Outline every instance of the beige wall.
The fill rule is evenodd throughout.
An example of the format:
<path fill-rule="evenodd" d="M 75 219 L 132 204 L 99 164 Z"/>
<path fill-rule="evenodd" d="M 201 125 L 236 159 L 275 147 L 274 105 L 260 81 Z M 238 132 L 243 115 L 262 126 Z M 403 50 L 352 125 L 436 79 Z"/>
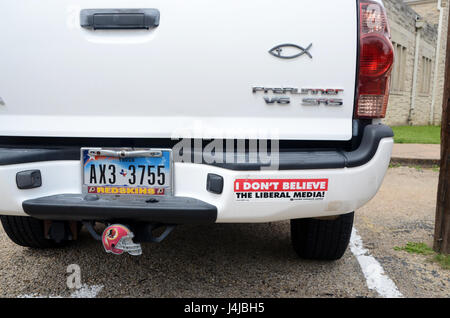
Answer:
<path fill-rule="evenodd" d="M 439 11 L 437 9 L 437 0 L 404 1 L 421 12 L 417 12 L 400 0 L 384 0 L 391 29 L 392 41 L 406 48 L 406 52 L 404 64 L 402 71 L 403 86 L 401 91 L 391 89 L 389 105 L 385 122 L 390 125 L 426 125 L 430 123 L 430 116 L 433 97 L 434 76 L 438 38 Z M 440 124 L 442 108 L 442 102 L 445 67 L 440 65 L 445 65 L 446 32 L 448 27 L 444 27 L 445 31 L 441 37 L 441 53 L 438 60 L 439 66 L 437 85 L 435 92 L 435 108 L 433 124 Z M 414 74 L 417 33 L 420 33 L 416 90 L 413 95 Z M 429 72 L 425 72 L 425 80 L 430 88 L 427 94 L 420 91 L 425 84 L 423 75 L 424 63 L 423 56 L 432 61 L 427 63 Z M 416 15 L 426 17 L 422 28 L 416 28 Z M 414 94 L 415 101 L 415 109 L 409 114 Z M 448 10 L 443 24 L 447 25 Z"/>
<path fill-rule="evenodd" d="M 437 10 L 438 0 L 405 0 L 404 2 L 425 19 L 428 23 L 433 24 L 438 24 L 439 22 L 439 11 Z"/>
<path fill-rule="evenodd" d="M 448 0 L 442 0 L 441 5 L 443 8 L 443 19 L 441 29 L 442 30 L 441 34 L 440 49 L 438 61 L 438 74 L 435 98 L 435 107 L 433 123 L 438 126 L 441 122 L 444 85 L 445 73 L 445 65 L 447 42 L 449 9 Z M 435 24 L 438 29 L 440 13 L 438 9 L 438 0 L 410 0 L 406 3 L 410 6 L 430 23 Z"/>

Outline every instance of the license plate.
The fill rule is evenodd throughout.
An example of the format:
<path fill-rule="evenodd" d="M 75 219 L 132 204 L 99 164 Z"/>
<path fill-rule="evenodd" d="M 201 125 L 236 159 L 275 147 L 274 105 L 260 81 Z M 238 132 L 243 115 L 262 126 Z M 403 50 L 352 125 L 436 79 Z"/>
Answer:
<path fill-rule="evenodd" d="M 92 194 L 119 197 L 158 196 L 165 195 L 172 195 L 172 151 L 165 149 L 144 149 L 90 148 L 82 148 L 81 152 L 82 174 L 83 182 L 82 186 L 84 194 Z"/>

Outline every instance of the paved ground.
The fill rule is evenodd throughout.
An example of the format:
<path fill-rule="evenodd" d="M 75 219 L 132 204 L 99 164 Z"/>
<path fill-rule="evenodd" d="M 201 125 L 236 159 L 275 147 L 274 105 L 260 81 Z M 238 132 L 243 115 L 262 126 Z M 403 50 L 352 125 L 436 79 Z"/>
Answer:
<path fill-rule="evenodd" d="M 394 144 L 392 156 L 392 160 L 394 163 L 407 164 L 425 164 L 429 166 L 438 165 L 440 160 L 440 153 L 441 149 L 439 144 Z"/>
<path fill-rule="evenodd" d="M 82 282 L 87 285 L 82 295 L 94 295 L 98 293 L 98 297 L 327 297 L 378 297 L 377 292 L 369 289 L 356 257 L 348 250 L 342 259 L 333 263 L 298 260 L 291 249 L 288 222 L 270 224 L 238 225 L 189 226 L 179 228 L 160 245 L 144 244 L 144 256 L 135 258 L 130 256 L 115 257 L 105 254 L 99 244 L 90 239 L 89 235 L 83 230 L 81 240 L 66 250 L 38 251 L 16 246 L 8 240 L 4 232 L 0 229 L 0 296 L 6 297 L 29 296 L 70 296 L 72 292 L 66 286 L 66 269 L 69 264 L 77 264 L 81 267 Z M 357 213 L 355 225 L 366 249 L 378 260 L 403 295 L 413 297 L 450 297 L 450 273 L 427 261 L 425 257 L 394 251 L 393 246 L 403 245 L 410 241 L 431 243 L 438 173 L 430 169 L 421 171 L 413 168 L 400 168 L 390 169 L 382 189 L 375 199 Z"/>

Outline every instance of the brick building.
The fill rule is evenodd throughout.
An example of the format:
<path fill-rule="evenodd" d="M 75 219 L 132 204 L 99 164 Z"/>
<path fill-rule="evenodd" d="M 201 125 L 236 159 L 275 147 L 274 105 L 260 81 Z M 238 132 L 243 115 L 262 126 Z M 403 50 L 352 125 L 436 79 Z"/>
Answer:
<path fill-rule="evenodd" d="M 395 53 L 395 60 L 391 82 L 391 94 L 388 111 L 385 122 L 391 125 L 423 125 L 432 124 L 439 125 L 441 120 L 443 91 L 445 72 L 445 59 L 448 18 L 448 0 L 384 0 L 390 24 Z"/>

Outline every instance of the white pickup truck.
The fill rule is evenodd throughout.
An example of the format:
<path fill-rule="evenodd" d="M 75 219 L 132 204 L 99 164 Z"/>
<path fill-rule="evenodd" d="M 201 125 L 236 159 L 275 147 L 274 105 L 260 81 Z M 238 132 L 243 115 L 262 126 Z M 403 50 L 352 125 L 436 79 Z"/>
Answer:
<path fill-rule="evenodd" d="M 291 220 L 291 236 L 295 251 L 302 258 L 335 260 L 342 257 L 349 243 L 355 210 L 367 203 L 377 193 L 389 165 L 393 141 L 393 131 L 382 123 L 388 102 L 390 74 L 394 57 L 386 15 L 381 1 L 363 0 L 260 0 L 256 1 L 166 0 L 39 0 L 2 0 L 0 4 L 0 190 L 0 216 L 5 231 L 16 244 L 36 248 L 59 247 L 75 240 L 82 225 L 112 253 L 140 254 L 140 242 L 161 240 L 177 225 L 197 223 L 252 223 Z M 108 226 L 101 236 L 95 232 L 97 222 Z M 154 229 L 165 227 L 162 236 L 156 237 Z"/>

